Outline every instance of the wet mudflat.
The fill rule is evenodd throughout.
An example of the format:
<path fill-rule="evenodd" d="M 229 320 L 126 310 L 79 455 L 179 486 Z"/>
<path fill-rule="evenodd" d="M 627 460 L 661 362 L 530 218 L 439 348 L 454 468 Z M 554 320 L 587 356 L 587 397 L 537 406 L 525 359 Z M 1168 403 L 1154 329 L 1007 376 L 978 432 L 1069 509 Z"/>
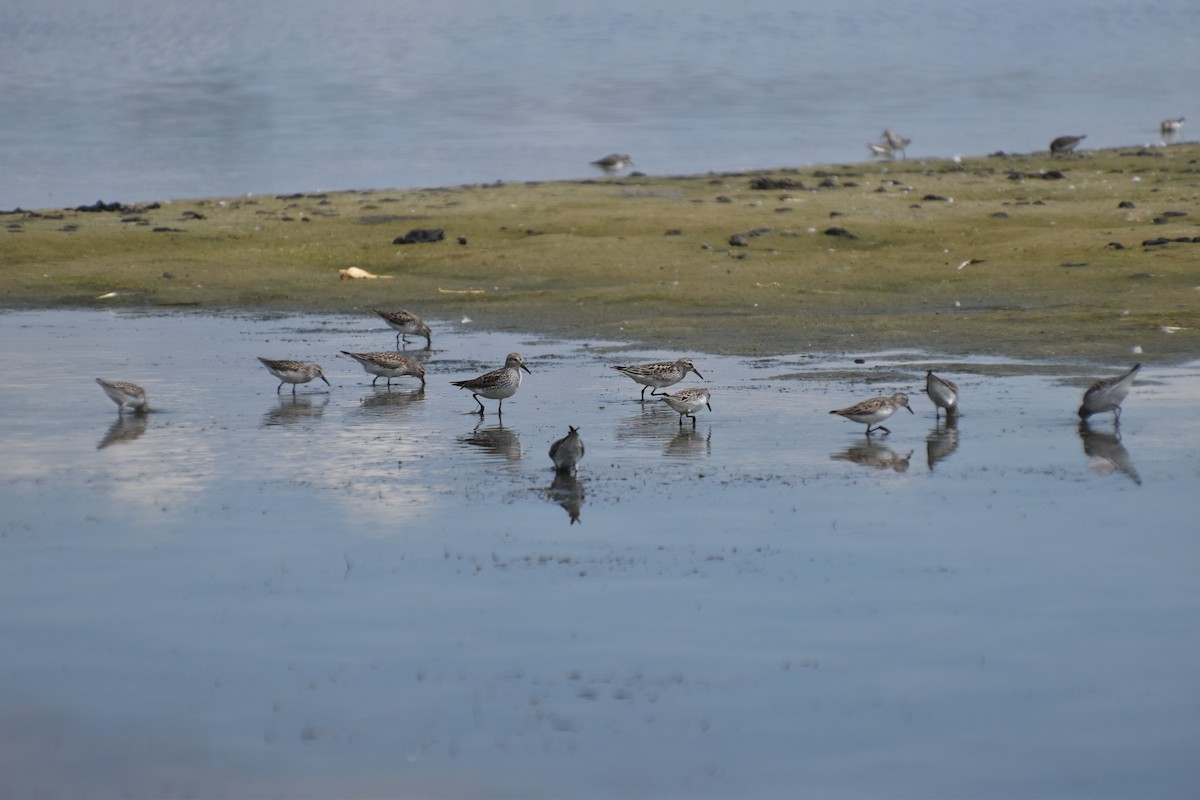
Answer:
<path fill-rule="evenodd" d="M 428 386 L 406 377 L 387 389 L 338 351 L 394 349 L 394 335 L 372 318 L 37 312 L 1 314 L 0 468 L 0 794 L 7 796 L 280 796 L 767 797 L 790 796 L 1182 797 L 1195 790 L 1200 722 L 1196 502 L 1200 365 L 1144 367 L 1118 431 L 1106 415 L 1082 429 L 1073 413 L 1089 379 L 1119 372 L 1065 363 L 946 359 L 915 352 L 745 359 L 690 353 L 706 380 L 690 375 L 677 388 L 706 385 L 714 395 L 693 429 L 661 402 L 636 402 L 641 388 L 609 367 L 684 355 L 623 346 L 493 334 L 467 322 L 435 320 L 432 350 L 409 349 L 426 363 Z M 495 368 L 515 349 L 533 370 L 500 418 L 448 383 Z M 894 390 L 909 392 L 915 412 L 890 419 L 891 436 L 875 436 L 827 411 Z M 282 393 L 255 356 L 318 361 L 330 379 Z M 948 427 L 920 391 L 930 366 L 960 384 L 964 414 Z M 579 427 L 588 450 L 575 479 L 555 479 L 546 450 L 571 424 Z M 141 383 L 156 411 L 121 417 L 92 379 L 99 376 Z"/>

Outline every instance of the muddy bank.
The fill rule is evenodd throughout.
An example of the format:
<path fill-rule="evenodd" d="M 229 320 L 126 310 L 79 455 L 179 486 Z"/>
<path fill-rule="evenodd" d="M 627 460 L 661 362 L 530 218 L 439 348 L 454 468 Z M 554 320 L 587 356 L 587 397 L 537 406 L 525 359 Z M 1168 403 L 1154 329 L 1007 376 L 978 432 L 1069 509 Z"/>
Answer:
<path fill-rule="evenodd" d="M 368 313 L 374 307 L 404 307 L 435 318 L 469 317 L 496 329 L 640 342 L 649 346 L 749 355 L 813 351 L 848 352 L 910 347 L 960 355 L 1054 356 L 1123 363 L 1132 354 L 1148 361 L 1183 361 L 1200 350 L 1197 263 L 1200 252 L 1200 145 L 1090 151 L 1063 157 L 1005 155 L 963 160 L 869 163 L 755 173 L 633 177 L 611 180 L 339 192 L 167 202 L 135 207 L 108 200 L 82 209 L 9 212 L 0 217 L 4 280 L 0 304 L 9 308 L 182 307 L 213 310 L 254 309 L 294 312 Z M 343 269 L 375 276 L 342 280 Z"/>

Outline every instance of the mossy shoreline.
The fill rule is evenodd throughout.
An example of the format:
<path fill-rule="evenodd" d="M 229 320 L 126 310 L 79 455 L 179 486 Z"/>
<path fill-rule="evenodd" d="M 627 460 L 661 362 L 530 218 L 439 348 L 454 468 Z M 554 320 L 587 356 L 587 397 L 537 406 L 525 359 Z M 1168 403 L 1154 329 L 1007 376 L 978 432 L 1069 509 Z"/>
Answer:
<path fill-rule="evenodd" d="M 902 161 L 738 173 L 321 193 L 175 201 L 104 209 L 0 212 L 0 309 L 107 307 L 349 314 L 404 307 L 433 320 L 472 317 L 477 325 L 586 340 L 613 340 L 669 350 L 754 355 L 915 349 L 954 356 L 984 355 L 1123 363 L 1132 359 L 1180 363 L 1200 356 L 1200 177 L 1200 176 L 1200 144 L 1123 148 L 1058 157 L 1002 154 L 978 159 Z M 444 230 L 442 242 L 392 243 L 412 229 Z M 339 271 L 354 266 L 381 278 L 339 280 Z"/>

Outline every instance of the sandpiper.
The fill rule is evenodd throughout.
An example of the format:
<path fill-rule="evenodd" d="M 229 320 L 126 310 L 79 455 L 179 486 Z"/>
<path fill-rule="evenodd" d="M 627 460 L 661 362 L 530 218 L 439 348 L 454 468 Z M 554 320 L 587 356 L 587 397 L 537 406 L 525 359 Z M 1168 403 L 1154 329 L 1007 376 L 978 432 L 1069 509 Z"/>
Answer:
<path fill-rule="evenodd" d="M 127 407 L 135 412 L 144 413 L 150 410 L 145 392 L 142 387 L 129 382 L 109 380 L 97 377 L 96 380 L 108 397 L 118 405 L 118 414 L 122 413 Z"/>
<path fill-rule="evenodd" d="M 514 352 L 507 355 L 504 367 L 492 371 L 475 378 L 462 381 L 455 381 L 451 384 L 471 391 L 479 406 L 480 417 L 484 414 L 484 407 L 479 397 L 500 400 L 498 407 L 498 414 L 502 414 L 502 400 L 515 394 L 521 383 L 520 369 L 531 374 L 520 355 Z"/>
<path fill-rule="evenodd" d="M 412 359 L 398 353 L 381 352 L 358 353 L 347 351 L 340 351 L 358 362 L 366 372 L 376 376 L 371 383 L 375 386 L 379 377 L 385 377 L 389 387 L 393 378 L 408 376 L 419 378 L 423 387 L 425 383 L 425 370 L 423 365 Z"/>
<path fill-rule="evenodd" d="M 1085 392 L 1078 414 L 1085 422 L 1091 415 L 1113 411 L 1115 424 L 1120 424 L 1121 404 L 1130 391 L 1135 377 L 1142 365 L 1138 363 L 1121 375 L 1096 381 Z"/>
<path fill-rule="evenodd" d="M 703 407 L 707 407 L 710 412 L 712 411 L 710 403 L 711 394 L 707 388 L 692 388 L 683 390 L 673 394 L 662 394 L 658 396 L 680 415 L 678 425 L 683 426 L 682 420 L 686 416 L 692 420 L 692 427 L 696 426 L 697 419 L 693 413 Z"/>
<path fill-rule="evenodd" d="M 1050 153 L 1052 156 L 1059 153 L 1070 153 L 1086 138 L 1086 134 L 1077 136 L 1060 136 L 1054 139 L 1050 144 Z"/>
<path fill-rule="evenodd" d="M 1185 119 L 1184 117 L 1170 119 L 1164 119 L 1160 124 L 1160 131 L 1164 138 L 1175 136 L 1181 132 Z"/>
<path fill-rule="evenodd" d="M 397 331 L 397 347 L 400 347 L 402 336 L 404 342 L 408 343 L 407 335 L 421 336 L 425 338 L 427 343 L 426 348 L 431 347 L 431 329 L 417 315 L 405 310 L 395 311 L 384 311 L 376 309 L 375 312 L 393 329 Z"/>
<path fill-rule="evenodd" d="M 867 147 L 872 156 L 891 159 L 894 158 L 894 149 L 886 142 L 868 142 Z"/>
<path fill-rule="evenodd" d="M 928 369 L 926 379 L 926 393 L 935 406 L 935 418 L 940 417 L 940 409 L 945 409 L 948 417 L 957 416 L 959 412 L 958 405 L 959 391 L 956 383 L 936 375 Z"/>
<path fill-rule="evenodd" d="M 594 166 L 597 167 L 607 173 L 613 173 L 621 171 L 634 164 L 628 154 L 619 154 L 613 153 L 589 163 Z"/>
<path fill-rule="evenodd" d="M 653 389 L 671 386 L 681 381 L 689 371 L 704 379 L 689 357 L 683 357 L 674 362 L 659 362 L 639 365 L 613 366 L 614 369 L 626 375 L 644 387 L 641 394 L 641 401 L 645 400 L 646 388 L 651 388 L 651 396 L 657 396 L 662 395 Z"/>
<path fill-rule="evenodd" d="M 318 377 L 328 385 L 332 386 L 324 376 L 322 368 L 318 365 L 291 360 L 275 360 L 258 357 L 271 374 L 278 378 L 281 382 L 277 388 L 278 395 L 285 382 L 293 384 L 292 394 L 296 394 L 296 384 L 310 382 Z"/>
<path fill-rule="evenodd" d="M 840 415 L 853 421 L 867 425 L 866 433 L 868 437 L 872 432 L 881 430 L 887 433 L 891 433 L 889 429 L 881 425 L 871 426 L 889 418 L 898 408 L 902 407 L 914 413 L 908 403 L 908 396 L 902 393 L 896 393 L 889 397 L 880 396 L 866 400 L 847 408 L 830 411 L 829 413 Z"/>
<path fill-rule="evenodd" d="M 549 454 L 557 472 L 570 472 L 576 469 L 578 463 L 584 455 L 585 447 L 579 435 L 578 429 L 573 426 L 569 426 L 568 434 L 552 443 L 549 450 Z"/>
<path fill-rule="evenodd" d="M 885 129 L 882 134 L 885 141 L 892 150 L 901 152 L 906 159 L 906 148 L 911 143 L 911 139 L 903 136 L 889 129 Z"/>

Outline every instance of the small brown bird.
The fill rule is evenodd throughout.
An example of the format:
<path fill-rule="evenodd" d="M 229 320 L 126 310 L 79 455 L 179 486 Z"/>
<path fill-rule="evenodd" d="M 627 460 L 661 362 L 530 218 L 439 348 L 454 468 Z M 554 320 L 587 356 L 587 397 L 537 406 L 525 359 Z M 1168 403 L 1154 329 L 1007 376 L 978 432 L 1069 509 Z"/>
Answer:
<path fill-rule="evenodd" d="M 573 426 L 569 426 L 568 434 L 552 443 L 549 450 L 549 455 L 554 464 L 556 471 L 561 473 L 574 471 L 585 452 L 584 445 L 579 435 L 579 430 Z"/>
<path fill-rule="evenodd" d="M 405 310 L 395 311 L 384 311 L 376 309 L 375 312 L 393 329 L 397 331 L 397 347 L 399 348 L 402 336 L 404 343 L 408 342 L 407 335 L 420 336 L 426 338 L 427 348 L 431 346 L 431 329 L 417 315 Z"/>
<path fill-rule="evenodd" d="M 880 396 L 865 400 L 850 407 L 831 411 L 828 413 L 839 415 L 856 422 L 868 425 L 865 433 L 869 436 L 872 432 L 881 430 L 887 433 L 891 433 L 889 429 L 881 425 L 871 426 L 889 418 L 898 408 L 902 407 L 914 413 L 908 403 L 908 396 L 902 393 L 896 393 L 889 397 Z"/>
<path fill-rule="evenodd" d="M 634 164 L 628 154 L 618 154 L 614 153 L 591 162 L 591 165 L 596 167 L 607 173 L 613 173 L 621 171 Z"/>
<path fill-rule="evenodd" d="M 96 380 L 108 397 L 118 405 L 118 414 L 122 413 L 126 407 L 138 413 L 144 413 L 150 411 L 145 392 L 142 387 L 132 383 L 121 381 L 114 381 L 96 377 Z"/>

